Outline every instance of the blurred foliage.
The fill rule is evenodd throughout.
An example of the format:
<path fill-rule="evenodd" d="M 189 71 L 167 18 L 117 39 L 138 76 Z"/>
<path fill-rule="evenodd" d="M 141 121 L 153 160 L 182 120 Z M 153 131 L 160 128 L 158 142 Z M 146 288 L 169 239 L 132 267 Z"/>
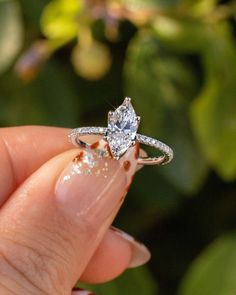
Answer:
<path fill-rule="evenodd" d="M 10 1 L 0 0 L 0 25 L 1 29 L 0 34 L 0 73 L 2 73 L 10 64 L 22 46 L 23 30 L 20 13 L 19 8 L 19 4 L 15 0 Z"/>
<path fill-rule="evenodd" d="M 39 0 L 35 2 L 28 0 L 0 0 L 0 99 L 1 103 L 0 120 L 2 126 L 37 124 L 73 127 L 81 125 L 106 125 L 104 118 L 111 105 L 118 106 L 124 96 L 131 96 L 136 109 L 142 119 L 141 132 L 154 136 L 168 143 L 175 151 L 175 161 L 166 167 L 148 167 L 138 173 L 126 202 L 116 221 L 119 226 L 143 239 L 152 250 L 153 258 L 148 267 L 127 271 L 119 278 L 107 284 L 87 287 L 99 294 L 117 294 L 176 295 L 226 295 L 236 294 L 235 278 L 236 262 L 234 255 L 235 233 L 225 234 L 236 228 L 236 99 L 236 56 L 235 33 L 236 1 L 197 0 Z"/>
<path fill-rule="evenodd" d="M 108 283 L 97 286 L 89 286 L 85 284 L 79 284 L 79 286 L 92 291 L 96 292 L 96 294 L 111 294 L 118 295 L 122 292 L 123 295 L 138 294 L 152 295 L 154 294 L 159 295 L 156 283 L 150 275 L 148 271 L 145 266 L 131 270 L 128 270 L 120 277 Z"/>
<path fill-rule="evenodd" d="M 235 233 L 227 236 L 222 237 L 217 240 L 206 250 L 201 254 L 193 264 L 187 274 L 182 286 L 180 290 L 180 294 L 185 295 L 183 294 L 199 295 L 203 294 L 214 295 L 228 295 L 236 293 L 236 255 L 235 257 L 236 238 Z"/>

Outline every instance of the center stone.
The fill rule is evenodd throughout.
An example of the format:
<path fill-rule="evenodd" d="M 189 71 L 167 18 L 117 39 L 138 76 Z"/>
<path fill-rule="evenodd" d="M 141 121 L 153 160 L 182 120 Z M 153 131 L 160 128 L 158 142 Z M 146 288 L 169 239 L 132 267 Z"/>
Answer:
<path fill-rule="evenodd" d="M 106 137 L 112 154 L 117 159 L 121 157 L 133 143 L 135 139 L 137 130 L 138 129 L 139 121 L 138 117 L 137 117 L 131 102 L 130 98 L 125 98 L 124 102 L 113 112 L 109 112 L 107 133 Z"/>

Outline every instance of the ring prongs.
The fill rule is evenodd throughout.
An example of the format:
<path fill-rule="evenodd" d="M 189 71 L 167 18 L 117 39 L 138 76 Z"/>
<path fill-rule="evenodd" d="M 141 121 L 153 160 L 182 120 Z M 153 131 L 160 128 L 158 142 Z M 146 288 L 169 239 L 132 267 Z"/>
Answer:
<path fill-rule="evenodd" d="M 124 102 L 123 100 L 123 105 L 127 106 L 128 105 L 131 103 L 131 98 L 129 97 L 125 97 Z"/>
<path fill-rule="evenodd" d="M 140 123 L 140 116 L 137 116 L 133 107 L 131 103 L 131 97 L 126 97 L 123 102 L 118 108 L 113 111 L 112 110 L 108 112 L 108 123 L 107 127 L 85 127 L 77 128 L 71 131 L 71 140 L 75 145 L 79 145 L 85 147 L 89 146 L 89 144 L 85 145 L 78 137 L 88 134 L 89 135 L 95 134 L 96 135 L 103 135 L 109 147 L 111 154 L 114 159 L 119 160 L 126 152 L 129 148 L 137 143 L 144 144 L 153 147 L 157 149 L 163 153 L 163 155 L 158 157 L 138 157 L 138 164 L 155 165 L 163 165 L 168 163 L 172 160 L 173 156 L 173 152 L 171 148 L 165 144 L 153 138 L 143 135 L 137 133 L 138 128 Z"/>
<path fill-rule="evenodd" d="M 136 140 L 133 140 L 131 143 L 132 148 L 134 145 L 135 147 L 136 141 Z"/>
<path fill-rule="evenodd" d="M 141 118 L 142 117 L 138 116 L 136 118 L 138 125 L 140 124 Z"/>
<path fill-rule="evenodd" d="M 109 111 L 108 114 L 108 120 L 112 117 L 113 113 L 113 111 Z"/>

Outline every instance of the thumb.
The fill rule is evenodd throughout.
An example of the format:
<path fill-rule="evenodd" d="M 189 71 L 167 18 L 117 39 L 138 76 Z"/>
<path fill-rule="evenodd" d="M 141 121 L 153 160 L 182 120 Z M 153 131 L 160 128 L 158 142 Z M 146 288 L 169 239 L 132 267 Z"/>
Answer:
<path fill-rule="evenodd" d="M 102 140 L 98 149 L 90 150 L 71 150 L 57 156 L 45 164 L 27 179 L 10 198 L 1 210 L 0 219 L 0 294 L 45 294 L 70 295 L 72 288 L 84 270 L 118 211 L 133 177 L 137 164 L 134 148 L 129 149 L 123 157 L 118 161 L 111 158 L 108 150 Z M 14 293 L 7 293 L 7 289 L 14 289 Z"/>

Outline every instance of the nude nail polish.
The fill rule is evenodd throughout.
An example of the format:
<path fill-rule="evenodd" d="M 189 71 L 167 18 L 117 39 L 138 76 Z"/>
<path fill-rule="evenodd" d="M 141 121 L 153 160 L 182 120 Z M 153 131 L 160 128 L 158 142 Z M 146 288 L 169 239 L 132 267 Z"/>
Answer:
<path fill-rule="evenodd" d="M 95 293 L 93 293 L 90 291 L 78 288 L 74 288 L 72 291 L 72 295 L 95 295 Z"/>
<path fill-rule="evenodd" d="M 130 148 L 120 160 L 116 160 L 112 158 L 107 144 L 103 139 L 97 143 L 93 145 L 91 149 L 78 150 L 78 154 L 75 156 L 64 170 L 60 176 L 56 186 L 55 193 L 56 200 L 59 206 L 68 213 L 70 217 L 76 220 L 87 219 L 85 220 L 92 223 L 94 221 L 98 224 L 109 217 L 116 207 L 118 207 L 123 200 L 124 196 L 126 193 L 131 182 L 137 166 L 137 161 L 134 148 Z"/>

